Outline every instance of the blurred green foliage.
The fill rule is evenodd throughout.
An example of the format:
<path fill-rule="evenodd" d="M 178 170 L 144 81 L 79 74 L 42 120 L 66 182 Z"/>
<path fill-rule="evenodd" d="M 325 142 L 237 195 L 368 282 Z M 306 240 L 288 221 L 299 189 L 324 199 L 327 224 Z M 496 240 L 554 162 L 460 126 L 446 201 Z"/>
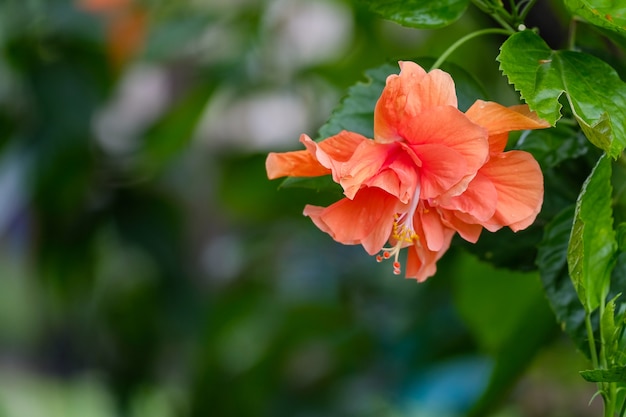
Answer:
<path fill-rule="evenodd" d="M 532 366 L 532 358 L 560 348 L 562 342 L 535 272 L 515 272 L 486 265 L 465 251 L 503 267 L 532 270 L 540 229 L 518 234 L 525 249 L 519 253 L 488 238 L 476 246 L 458 244 L 441 260 L 438 275 L 423 284 L 402 280 L 357 248 L 339 246 L 300 215 L 304 203 L 326 204 L 334 199 L 332 192 L 279 187 L 265 178 L 264 155 L 275 148 L 295 149 L 300 131 L 314 136 L 346 91 L 369 69 L 400 59 L 434 58 L 462 35 L 481 26 L 487 19 L 473 8 L 444 31 L 410 30 L 379 19 L 361 4 L 338 0 L 260 1 L 139 1 L 111 11 L 88 11 L 77 2 L 8 0 L 0 4 L 0 369 L 0 416 L 324 416 L 475 415 L 524 416 L 594 415 L 594 410 L 558 400 L 564 393 L 549 387 L 554 396 L 545 401 L 531 385 L 555 377 L 573 392 L 583 389 L 561 376 L 563 367 L 571 366 L 574 381 L 581 358 L 572 353 L 569 361 Z M 542 148 L 541 132 L 533 132 L 515 145 L 535 152 L 546 171 L 547 201 L 538 226 L 547 224 L 565 202 L 573 203 L 586 174 L 570 161 L 586 161 L 587 149 L 574 146 L 568 133 L 557 156 Z M 452 56 L 452 62 L 477 78 L 483 97 L 514 105 L 518 97 L 497 70 L 498 39 L 479 38 Z M 112 53 L 111 28 L 132 11 L 145 17 L 141 46 L 118 62 Z M 298 104 L 301 113 L 273 114 L 267 96 Z M 338 33 L 320 45 L 306 43 L 308 34 Z M 528 405 L 536 398 L 547 403 L 541 414 Z M 551 11 L 554 20 L 564 19 L 561 10 Z"/>

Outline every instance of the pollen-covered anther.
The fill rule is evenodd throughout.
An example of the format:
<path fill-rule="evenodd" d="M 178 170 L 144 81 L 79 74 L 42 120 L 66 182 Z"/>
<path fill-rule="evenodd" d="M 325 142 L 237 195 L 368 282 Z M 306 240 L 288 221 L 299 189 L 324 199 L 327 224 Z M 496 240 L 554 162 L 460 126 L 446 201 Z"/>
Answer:
<path fill-rule="evenodd" d="M 382 253 L 379 253 L 375 258 L 377 262 L 381 262 L 385 260 L 393 258 L 393 264 L 392 262 L 393 269 L 393 273 L 398 276 L 401 272 L 401 264 L 399 260 L 399 255 L 401 251 L 406 245 L 407 240 L 397 239 L 396 244 L 392 247 L 386 247 L 382 248 Z M 410 241 L 413 243 L 414 241 Z"/>
<path fill-rule="evenodd" d="M 399 254 L 403 248 L 415 245 L 420 245 L 420 237 L 416 232 L 413 226 L 413 220 L 418 204 L 417 198 L 412 204 L 410 208 L 407 212 L 395 214 L 389 241 L 393 242 L 393 246 L 383 247 L 380 252 L 376 257 L 377 262 L 393 258 L 393 273 L 398 276 L 401 272 L 401 264 L 399 261 Z"/>
<path fill-rule="evenodd" d="M 410 228 L 403 225 L 397 225 L 395 222 L 392 231 L 392 236 L 395 240 L 400 241 L 407 243 L 413 243 L 419 240 L 419 235 L 415 231 Z"/>

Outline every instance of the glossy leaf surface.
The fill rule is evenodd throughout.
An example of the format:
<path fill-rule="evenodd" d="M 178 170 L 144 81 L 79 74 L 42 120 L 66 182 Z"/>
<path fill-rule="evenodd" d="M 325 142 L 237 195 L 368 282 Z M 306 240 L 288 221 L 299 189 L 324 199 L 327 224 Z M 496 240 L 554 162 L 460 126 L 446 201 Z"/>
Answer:
<path fill-rule="evenodd" d="M 565 4 L 572 14 L 582 17 L 586 20 L 594 25 L 617 33 L 626 38 L 626 4 L 618 1 L 600 1 L 578 0 L 565 0 Z"/>
<path fill-rule="evenodd" d="M 594 144 L 612 157 L 617 157 L 626 145 L 626 84 L 622 82 L 615 70 L 603 61 L 588 54 L 570 51 L 554 51 L 534 32 L 528 30 L 513 35 L 503 44 L 498 58 L 501 69 L 531 108 L 547 121 L 554 125 L 561 116 L 560 96 L 565 94 L 575 118 L 588 139 Z"/>
<path fill-rule="evenodd" d="M 580 373 L 582 377 L 586 380 L 590 382 L 626 382 L 626 366 L 620 366 L 609 369 L 601 369 L 581 371 Z"/>
<path fill-rule="evenodd" d="M 364 2 L 368 4 L 370 10 L 378 14 L 382 17 L 400 24 L 404 26 L 426 29 L 431 29 L 446 26 L 458 20 L 464 13 L 469 3 L 469 0 L 411 0 L 407 1 L 397 0 L 390 1 L 380 0 L 370 0 Z"/>
<path fill-rule="evenodd" d="M 590 312 L 594 310 L 601 304 L 608 293 L 611 271 L 614 264 L 614 254 L 617 248 L 613 226 L 611 202 L 612 187 L 610 182 L 611 174 L 611 161 L 604 155 L 600 160 L 583 186 L 577 203 L 567 256 L 569 272 L 580 299 L 586 310 Z"/>
<path fill-rule="evenodd" d="M 573 284 L 569 277 L 567 267 L 567 250 L 574 212 L 574 206 L 564 210 L 558 215 L 546 226 L 544 236 L 538 250 L 537 262 L 546 295 L 556 316 L 557 321 L 561 327 L 572 339 L 578 348 L 588 355 L 588 346 L 584 320 L 585 320 L 585 311 L 579 300 Z"/>

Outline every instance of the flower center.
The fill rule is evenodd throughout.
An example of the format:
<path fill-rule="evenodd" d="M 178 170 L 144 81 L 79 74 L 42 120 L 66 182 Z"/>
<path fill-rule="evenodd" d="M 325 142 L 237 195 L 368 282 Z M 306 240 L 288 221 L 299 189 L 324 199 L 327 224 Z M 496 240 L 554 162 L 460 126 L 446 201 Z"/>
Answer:
<path fill-rule="evenodd" d="M 381 248 L 382 253 L 379 253 L 376 257 L 377 262 L 393 258 L 393 273 L 398 276 L 401 272 L 401 264 L 399 260 L 399 256 L 400 252 L 403 248 L 417 244 L 419 245 L 420 237 L 414 228 L 413 220 L 419 204 L 420 186 L 418 185 L 414 193 L 407 211 L 395 214 L 391 235 L 389 240 L 396 243 L 391 246 Z"/>

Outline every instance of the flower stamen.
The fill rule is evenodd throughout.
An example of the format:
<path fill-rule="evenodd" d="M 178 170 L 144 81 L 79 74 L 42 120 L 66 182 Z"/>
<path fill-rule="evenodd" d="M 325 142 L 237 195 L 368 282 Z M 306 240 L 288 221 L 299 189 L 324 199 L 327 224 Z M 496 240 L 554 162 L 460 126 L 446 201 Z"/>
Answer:
<path fill-rule="evenodd" d="M 376 257 L 377 262 L 393 258 L 393 272 L 396 276 L 401 274 L 401 264 L 399 260 L 399 256 L 402 249 L 408 246 L 419 244 L 420 237 L 415 231 L 412 226 L 412 220 L 409 224 L 405 224 L 406 220 L 412 219 L 412 215 L 408 217 L 408 213 L 404 213 L 401 215 L 397 213 L 394 217 L 394 221 L 391 235 L 391 239 L 396 242 L 394 246 L 388 247 L 384 247 L 381 249 L 382 253 L 378 254 Z"/>

